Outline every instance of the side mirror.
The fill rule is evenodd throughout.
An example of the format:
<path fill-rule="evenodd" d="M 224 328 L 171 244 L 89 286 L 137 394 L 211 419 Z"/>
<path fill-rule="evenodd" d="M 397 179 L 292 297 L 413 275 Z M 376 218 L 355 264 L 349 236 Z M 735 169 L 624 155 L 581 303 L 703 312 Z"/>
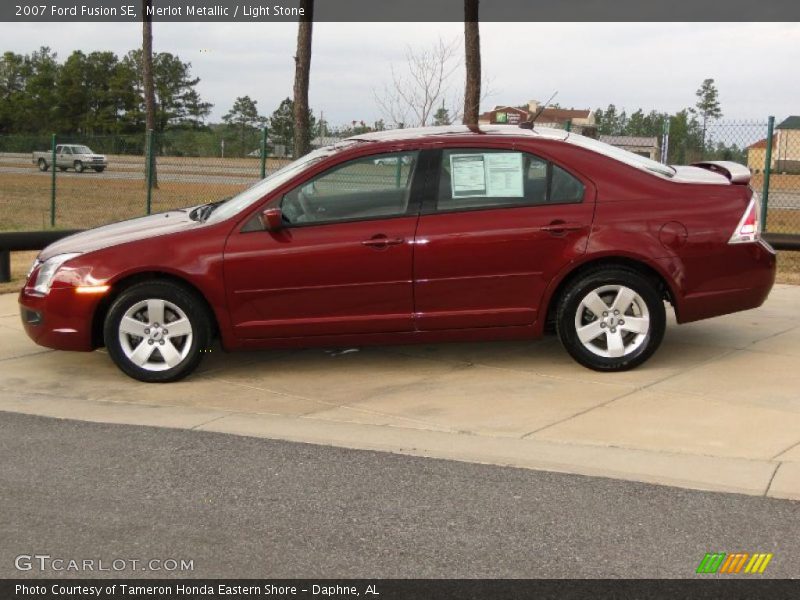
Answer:
<path fill-rule="evenodd" d="M 270 231 L 277 231 L 283 228 L 282 212 L 280 208 L 267 208 L 259 216 L 261 223 L 265 230 Z"/>

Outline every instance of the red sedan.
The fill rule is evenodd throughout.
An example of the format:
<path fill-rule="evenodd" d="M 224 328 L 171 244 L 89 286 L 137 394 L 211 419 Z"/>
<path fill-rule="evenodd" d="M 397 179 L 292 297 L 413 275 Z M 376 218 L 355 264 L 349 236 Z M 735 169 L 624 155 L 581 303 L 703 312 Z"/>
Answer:
<path fill-rule="evenodd" d="M 46 248 L 35 261 L 20 297 L 22 320 L 32 340 L 56 349 L 90 351 L 104 344 L 115 363 L 127 374 L 142 381 L 167 382 L 190 374 L 216 335 L 226 350 L 266 348 L 534 338 L 554 328 L 568 353 L 584 366 L 605 372 L 629 369 L 646 361 L 660 345 L 665 329 L 665 300 L 682 323 L 761 306 L 773 285 L 776 253 L 760 238 L 759 199 L 749 186 L 750 172 L 730 161 L 671 167 L 564 130 L 502 126 L 477 129 L 454 126 L 382 132 L 355 137 L 305 156 L 229 200 L 121 222 L 68 237 Z"/>

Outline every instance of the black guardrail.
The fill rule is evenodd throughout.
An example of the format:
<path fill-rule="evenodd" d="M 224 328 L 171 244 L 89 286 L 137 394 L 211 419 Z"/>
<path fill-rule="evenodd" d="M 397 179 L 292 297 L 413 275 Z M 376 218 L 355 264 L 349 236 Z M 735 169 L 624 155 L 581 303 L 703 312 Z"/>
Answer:
<path fill-rule="evenodd" d="M 83 230 L 53 230 L 48 231 L 6 232 L 0 233 L 0 282 L 4 283 L 11 281 L 10 254 L 13 251 L 23 251 L 40 250 L 52 243 L 58 240 L 73 234 L 78 233 Z"/>
<path fill-rule="evenodd" d="M 55 230 L 52 231 L 9 232 L 0 233 L 0 282 L 7 282 L 11 281 L 10 256 L 11 251 L 22 251 L 39 250 L 58 240 L 84 230 Z M 777 250 L 800 251 L 800 234 L 787 234 L 765 233 L 763 237 Z"/>
<path fill-rule="evenodd" d="M 765 240 L 777 250 L 800 251 L 800 234 L 765 233 L 763 236 Z"/>

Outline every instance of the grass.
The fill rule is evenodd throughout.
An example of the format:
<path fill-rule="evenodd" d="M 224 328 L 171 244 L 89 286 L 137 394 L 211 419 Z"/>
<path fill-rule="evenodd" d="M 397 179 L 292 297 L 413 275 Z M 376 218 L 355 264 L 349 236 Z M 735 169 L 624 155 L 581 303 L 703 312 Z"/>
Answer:
<path fill-rule="evenodd" d="M 144 181 L 123 179 L 99 178 L 90 174 L 85 177 L 65 177 L 57 180 L 56 217 L 56 227 L 62 229 L 83 229 L 139 216 L 146 215 L 146 189 Z M 0 173 L 0 231 L 19 230 L 37 230 L 50 228 L 50 178 L 34 175 Z M 152 195 L 152 212 L 160 212 L 165 210 L 207 202 L 232 195 L 246 188 L 248 184 L 235 184 L 162 182 Z"/>
<path fill-rule="evenodd" d="M 800 175 L 777 173 L 770 174 L 770 190 L 800 190 Z M 761 194 L 763 186 L 763 174 L 759 173 L 753 175 L 750 182 L 750 186 Z"/>
<path fill-rule="evenodd" d="M 783 209 L 772 209 L 767 216 L 767 228 L 769 232 L 776 233 L 800 233 L 800 211 L 787 210 Z M 800 252 L 784 251 L 778 251 L 777 279 L 778 283 L 800 284 Z"/>
<path fill-rule="evenodd" d="M 11 252 L 11 282 L 0 283 L 0 293 L 4 293 L 19 292 L 23 284 L 26 273 L 39 251 L 33 251 L 29 252 Z"/>
<path fill-rule="evenodd" d="M 776 278 L 776 282 L 796 285 L 800 285 L 800 254 L 796 252 L 778 251 L 778 269 Z"/>

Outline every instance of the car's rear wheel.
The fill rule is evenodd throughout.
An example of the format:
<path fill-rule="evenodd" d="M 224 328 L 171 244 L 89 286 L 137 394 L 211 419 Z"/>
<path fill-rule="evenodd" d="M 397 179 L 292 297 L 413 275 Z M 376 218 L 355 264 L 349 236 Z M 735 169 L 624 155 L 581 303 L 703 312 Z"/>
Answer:
<path fill-rule="evenodd" d="M 80 173 L 84 172 L 84 166 L 82 162 L 80 161 L 75 161 L 74 164 L 74 168 L 75 172 Z"/>
<path fill-rule="evenodd" d="M 38 169 L 43 172 L 47 171 L 49 167 L 48 166 L 46 160 L 42 158 L 41 158 L 37 160 Z"/>
<path fill-rule="evenodd" d="M 104 328 L 105 343 L 110 356 L 120 369 L 133 378 L 147 382 L 170 382 L 186 377 L 198 366 L 202 358 L 202 350 L 207 347 L 211 336 L 211 325 L 205 304 L 195 294 L 179 285 L 166 282 L 140 283 L 126 290 L 114 301 L 106 317 Z"/>
<path fill-rule="evenodd" d="M 666 315 L 663 300 L 656 283 L 639 272 L 620 267 L 591 271 L 567 286 L 559 306 L 557 316 L 557 331 L 564 347 L 575 360 L 586 367 L 600 371 L 620 371 L 633 368 L 645 362 L 656 350 L 662 341 L 665 329 Z"/>

